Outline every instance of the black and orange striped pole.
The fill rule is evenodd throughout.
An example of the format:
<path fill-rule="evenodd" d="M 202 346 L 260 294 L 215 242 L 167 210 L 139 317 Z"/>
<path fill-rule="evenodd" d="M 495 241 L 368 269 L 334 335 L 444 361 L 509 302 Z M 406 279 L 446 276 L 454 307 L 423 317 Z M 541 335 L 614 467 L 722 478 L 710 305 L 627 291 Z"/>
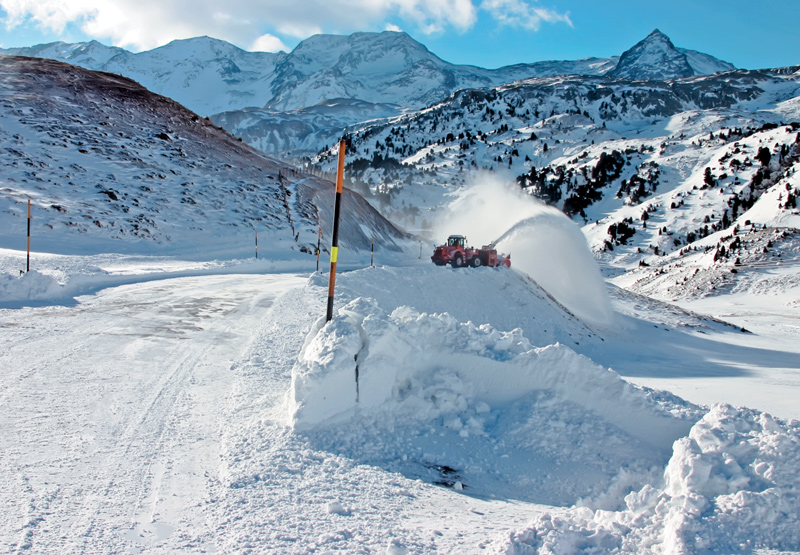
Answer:
<path fill-rule="evenodd" d="M 331 259 L 327 312 L 326 321 L 331 321 L 333 314 L 333 307 L 336 269 L 338 258 L 338 237 L 339 225 L 344 168 L 346 142 L 343 138 L 339 144 L 339 152 L 335 199 L 334 216 L 334 222 L 332 238 Z"/>
<path fill-rule="evenodd" d="M 26 272 L 30 272 L 30 246 L 31 224 L 31 202 L 32 201 L 28 200 L 27 215 L 27 253 Z"/>

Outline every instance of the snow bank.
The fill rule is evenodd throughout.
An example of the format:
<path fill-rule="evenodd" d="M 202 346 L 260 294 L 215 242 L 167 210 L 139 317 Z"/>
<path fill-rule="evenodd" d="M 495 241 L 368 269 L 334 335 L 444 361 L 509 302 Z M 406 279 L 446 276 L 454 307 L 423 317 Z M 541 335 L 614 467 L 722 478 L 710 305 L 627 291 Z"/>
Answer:
<path fill-rule="evenodd" d="M 45 300 L 59 299 L 64 297 L 63 288 L 53 277 L 46 275 L 34 270 L 33 270 L 18 276 L 8 274 L 0 275 L 0 301 Z"/>
<path fill-rule="evenodd" d="M 339 310 L 336 318 L 323 326 L 320 320 L 312 331 L 293 369 L 289 413 L 293 428 L 302 430 L 347 419 L 356 413 L 379 409 L 421 420 L 432 420 L 448 413 L 456 420 L 470 408 L 490 409 L 504 407 L 536 391 L 553 391 L 559 399 L 576 403 L 646 444 L 665 450 L 689 429 L 687 423 L 660 411 L 636 388 L 624 381 L 613 371 L 607 370 L 560 344 L 535 349 L 518 329 L 503 333 L 491 326 L 458 321 L 447 313 L 427 314 L 402 305 L 387 315 L 373 299 L 357 298 Z"/>
<path fill-rule="evenodd" d="M 728 405 L 716 405 L 691 430 L 688 436 L 677 441 L 660 483 L 646 486 L 626 496 L 626 509 L 616 512 L 581 508 L 568 511 L 548 512 L 538 517 L 525 529 L 513 532 L 495 547 L 502 553 L 653 553 L 686 554 L 705 552 L 724 553 L 750 553 L 757 549 L 797 551 L 800 547 L 800 529 L 797 516 L 800 512 L 800 424 L 796 421 L 783 422 L 758 411 L 734 408 Z"/>

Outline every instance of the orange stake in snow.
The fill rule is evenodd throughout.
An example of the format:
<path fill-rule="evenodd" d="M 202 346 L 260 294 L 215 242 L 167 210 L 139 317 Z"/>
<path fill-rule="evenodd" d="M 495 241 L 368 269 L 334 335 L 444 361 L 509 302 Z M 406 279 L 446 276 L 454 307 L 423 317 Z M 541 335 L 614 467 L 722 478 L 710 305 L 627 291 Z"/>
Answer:
<path fill-rule="evenodd" d="M 338 259 L 338 237 L 343 179 L 346 143 L 343 138 L 339 144 L 338 172 L 337 170 L 333 231 L 332 238 L 331 259 L 327 312 L 326 321 L 331 321 L 333 314 L 333 306 L 336 268 Z"/>
<path fill-rule="evenodd" d="M 30 245 L 31 223 L 31 202 L 32 201 L 28 200 L 27 215 L 27 253 L 26 272 L 30 272 Z"/>

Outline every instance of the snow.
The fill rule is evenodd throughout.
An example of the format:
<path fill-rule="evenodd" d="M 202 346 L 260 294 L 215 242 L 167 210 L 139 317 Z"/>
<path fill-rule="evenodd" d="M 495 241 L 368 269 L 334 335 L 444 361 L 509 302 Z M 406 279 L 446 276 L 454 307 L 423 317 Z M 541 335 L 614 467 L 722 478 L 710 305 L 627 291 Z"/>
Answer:
<path fill-rule="evenodd" d="M 662 552 L 667 553 L 730 553 L 749 552 L 767 546 L 778 550 L 795 551 L 800 541 L 800 530 L 796 522 L 797 507 L 795 478 L 797 465 L 798 430 L 797 421 L 779 422 L 766 414 L 717 404 L 692 429 L 688 436 L 676 442 L 660 487 L 647 486 L 626 496 L 624 510 L 612 511 L 577 509 L 561 515 L 543 514 L 523 530 L 513 532 L 500 548 L 509 553 L 615 552 L 620 553 Z"/>
<path fill-rule="evenodd" d="M 600 327 L 612 325 L 613 313 L 606 294 L 603 278 L 579 228 L 560 211 L 524 194 L 516 188 L 511 188 L 497 175 L 483 172 L 473 176 L 473 181 L 455 195 L 448 208 L 447 214 L 441 217 L 434 232 L 437 236 L 446 237 L 446 230 L 470 229 L 470 236 L 476 246 L 495 243 L 499 251 L 512 254 L 512 263 L 533 279 L 568 310 L 586 322 Z M 525 253 L 521 258 L 514 257 L 514 252 Z"/>
<path fill-rule="evenodd" d="M 366 267 L 338 275 L 334 319 L 324 322 L 327 275 L 278 273 L 256 260 L 186 262 L 176 258 L 120 255 L 37 256 L 35 273 L 17 275 L 24 253 L 3 250 L 0 320 L 2 384 L 0 410 L 2 464 L 0 541 L 14 552 L 167 552 L 560 553 L 678 553 L 800 550 L 797 489 L 800 448 L 796 394 L 799 390 L 797 326 L 770 330 L 756 313 L 759 298 L 750 297 L 752 334 L 678 308 L 611 288 L 615 327 L 599 329 L 575 317 L 525 274 L 504 268 L 454 269 L 424 265 Z M 783 365 L 785 382 L 752 389 L 755 379 L 731 373 L 738 361 L 708 362 L 699 349 L 712 343 L 735 344 L 740 365 L 762 356 L 763 371 Z M 720 402 L 686 401 L 670 393 L 704 366 Z M 762 407 L 771 394 L 785 400 L 772 411 Z M 641 386 L 649 380 L 662 380 L 662 391 Z M 704 308 L 718 310 L 726 303 L 712 298 Z"/>

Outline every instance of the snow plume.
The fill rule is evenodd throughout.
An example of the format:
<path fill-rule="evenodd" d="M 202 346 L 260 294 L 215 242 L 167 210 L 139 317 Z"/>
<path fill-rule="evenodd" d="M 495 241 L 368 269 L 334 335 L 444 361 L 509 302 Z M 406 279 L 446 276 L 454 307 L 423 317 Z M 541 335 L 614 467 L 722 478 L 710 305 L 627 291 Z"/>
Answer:
<path fill-rule="evenodd" d="M 571 312 L 587 323 L 594 325 L 608 325 L 614 316 L 605 288 L 605 283 L 583 235 L 578 227 L 561 212 L 523 193 L 494 174 L 480 174 L 468 188 L 456 197 L 449 207 L 449 213 L 435 231 L 438 242 L 451 234 L 464 234 L 476 247 L 496 240 L 498 250 L 512 254 L 512 267 L 527 274 Z"/>

